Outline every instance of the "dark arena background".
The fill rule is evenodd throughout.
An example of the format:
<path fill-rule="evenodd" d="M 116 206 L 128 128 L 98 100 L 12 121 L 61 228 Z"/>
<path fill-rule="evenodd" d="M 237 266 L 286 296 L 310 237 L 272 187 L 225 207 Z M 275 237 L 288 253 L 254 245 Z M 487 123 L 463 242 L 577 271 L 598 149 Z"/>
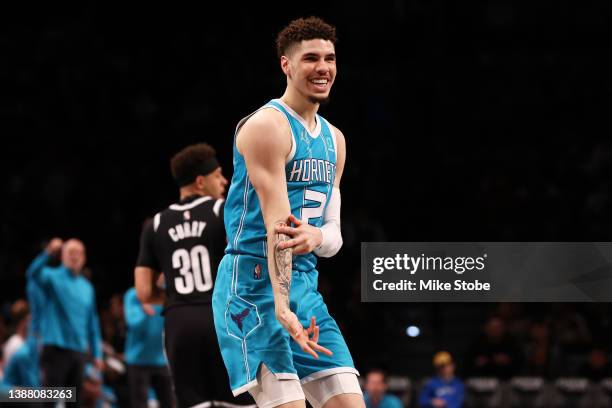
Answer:
<path fill-rule="evenodd" d="M 392 376 L 392 391 L 402 397 L 406 406 L 415 407 L 423 380 L 433 374 L 432 357 L 438 350 L 450 351 L 466 388 L 466 407 L 539 406 L 611 406 L 612 387 L 601 379 L 611 377 L 612 314 L 608 303 L 545 304 L 541 303 L 408 303 L 378 304 L 360 302 L 360 241 L 610 241 L 612 232 L 612 124 L 610 42 L 611 7 L 609 2 L 450 2 L 415 0 L 369 2 L 329 2 L 318 7 L 294 3 L 220 2 L 195 9 L 169 3 L 133 5 L 81 4 L 75 7 L 53 3 L 16 6 L 4 12 L 0 31 L 1 69 L 2 172 L 0 218 L 0 342 L 12 335 L 11 304 L 25 297 L 25 269 L 51 237 L 79 237 L 85 242 L 105 340 L 120 352 L 125 331 L 120 311 L 122 294 L 133 284 L 133 272 L 143 220 L 176 201 L 179 194 L 169 172 L 169 157 L 188 144 L 204 141 L 215 146 L 226 177 L 232 176 L 232 135 L 237 121 L 285 90 L 274 44 L 276 33 L 294 17 L 317 15 L 337 26 L 338 75 L 330 103 L 319 111 L 345 133 L 348 159 L 342 181 L 342 229 L 345 245 L 335 258 L 320 261 L 320 290 L 342 330 L 361 374 L 381 366 Z M 480 372 L 474 361 L 495 349 L 509 357 L 511 364 L 490 372 Z M 530 393 L 510 379 L 520 376 L 543 378 L 543 386 Z M 485 376 L 499 380 L 497 385 L 469 380 Z M 589 379 L 588 385 L 564 381 L 566 377 Z"/>

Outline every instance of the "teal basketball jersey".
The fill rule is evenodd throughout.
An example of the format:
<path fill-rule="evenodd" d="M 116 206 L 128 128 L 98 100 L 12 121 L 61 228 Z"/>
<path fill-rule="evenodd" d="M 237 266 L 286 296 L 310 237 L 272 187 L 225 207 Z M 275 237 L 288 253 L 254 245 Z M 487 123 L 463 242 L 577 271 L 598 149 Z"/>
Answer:
<path fill-rule="evenodd" d="M 292 214 L 299 219 L 317 227 L 322 227 L 324 214 L 334 183 L 336 167 L 336 138 L 329 123 L 319 115 L 316 115 L 316 129 L 310 133 L 304 120 L 288 106 L 279 99 L 274 99 L 259 109 L 275 109 L 285 116 L 290 126 L 292 138 L 292 149 L 285 166 L 288 196 Z M 267 258 L 266 230 L 258 198 L 249 178 L 243 156 L 238 151 L 236 145 L 236 136 L 242 126 L 253 113 L 239 122 L 234 136 L 233 160 L 234 172 L 228 193 L 224 211 L 226 232 L 228 236 L 227 254 L 248 255 L 263 258 Z M 307 272 L 316 268 L 316 257 L 313 253 L 294 257 L 293 270 Z"/>

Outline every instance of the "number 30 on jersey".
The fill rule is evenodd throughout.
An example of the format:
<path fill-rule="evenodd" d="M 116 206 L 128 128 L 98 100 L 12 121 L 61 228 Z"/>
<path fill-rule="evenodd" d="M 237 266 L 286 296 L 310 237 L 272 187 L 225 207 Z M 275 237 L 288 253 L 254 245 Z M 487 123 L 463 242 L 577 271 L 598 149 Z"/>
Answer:
<path fill-rule="evenodd" d="M 172 256 L 172 262 L 173 268 L 178 269 L 181 275 L 175 278 L 174 281 L 177 292 L 181 294 L 187 294 L 192 293 L 195 289 L 199 292 L 206 292 L 213 288 L 213 284 L 210 263 L 209 253 L 206 247 L 202 245 L 193 246 L 189 252 L 187 249 L 182 248 L 175 250 Z"/>

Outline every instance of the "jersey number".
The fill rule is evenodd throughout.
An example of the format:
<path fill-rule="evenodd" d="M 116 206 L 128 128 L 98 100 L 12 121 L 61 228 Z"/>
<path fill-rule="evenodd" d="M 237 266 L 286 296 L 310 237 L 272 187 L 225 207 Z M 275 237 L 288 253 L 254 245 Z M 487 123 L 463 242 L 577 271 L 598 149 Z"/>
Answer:
<path fill-rule="evenodd" d="M 210 290 L 213 286 L 210 263 L 209 253 L 206 247 L 202 245 L 198 245 L 193 247 L 190 252 L 182 248 L 174 251 L 172 258 L 173 268 L 178 269 L 181 275 L 174 279 L 176 289 L 178 293 L 183 294 L 193 293 L 194 289 L 200 292 L 205 292 Z"/>
<path fill-rule="evenodd" d="M 315 201 L 320 205 L 316 207 L 302 207 L 301 214 L 301 220 L 306 223 L 308 223 L 310 219 L 313 219 L 322 217 L 327 197 L 326 194 L 313 190 L 306 189 L 304 195 L 305 200 Z"/>

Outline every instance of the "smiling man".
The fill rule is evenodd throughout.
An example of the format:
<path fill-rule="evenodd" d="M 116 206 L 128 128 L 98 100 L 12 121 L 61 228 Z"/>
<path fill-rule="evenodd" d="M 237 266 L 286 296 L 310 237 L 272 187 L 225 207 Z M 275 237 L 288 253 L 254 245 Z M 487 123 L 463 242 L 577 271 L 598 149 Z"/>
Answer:
<path fill-rule="evenodd" d="M 305 396 L 314 408 L 365 407 L 350 353 L 336 323 L 330 315 L 317 287 L 318 275 L 316 268 L 317 257 L 335 256 L 342 244 L 340 229 L 340 182 L 345 160 L 345 143 L 343 134 L 317 114 L 320 104 L 327 101 L 336 76 L 335 28 L 317 17 L 294 20 L 278 34 L 277 47 L 281 68 L 287 79 L 286 91 L 280 99 L 274 99 L 239 123 L 235 133 L 234 172 L 225 208 L 225 225 L 228 236 L 228 245 L 218 271 L 213 298 L 213 308 L 218 339 L 234 395 L 249 391 L 260 407 L 305 407 Z"/>

